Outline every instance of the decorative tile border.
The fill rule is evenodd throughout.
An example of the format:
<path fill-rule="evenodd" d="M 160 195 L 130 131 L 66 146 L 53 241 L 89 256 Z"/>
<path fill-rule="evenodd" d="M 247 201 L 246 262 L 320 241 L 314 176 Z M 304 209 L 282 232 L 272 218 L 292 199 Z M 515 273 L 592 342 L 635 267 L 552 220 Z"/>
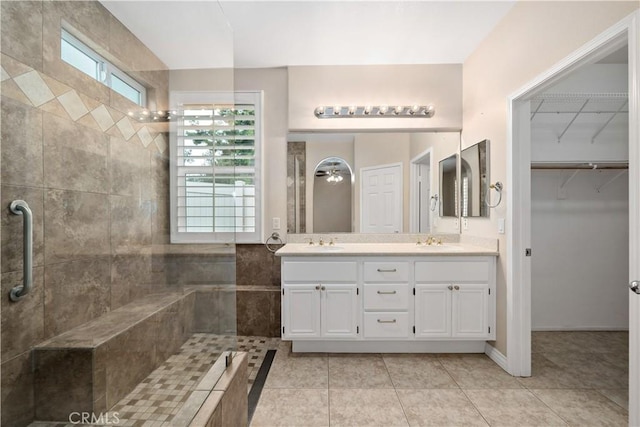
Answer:
<path fill-rule="evenodd" d="M 142 124 L 129 117 L 127 112 L 122 112 L 94 100 L 78 92 L 74 89 L 11 58 L 3 54 L 0 70 L 1 91 L 2 95 L 20 102 L 89 127 L 123 139 L 129 142 L 139 143 L 146 148 L 153 144 L 158 153 L 164 153 L 167 149 L 168 145 L 166 136 L 153 127 Z"/>

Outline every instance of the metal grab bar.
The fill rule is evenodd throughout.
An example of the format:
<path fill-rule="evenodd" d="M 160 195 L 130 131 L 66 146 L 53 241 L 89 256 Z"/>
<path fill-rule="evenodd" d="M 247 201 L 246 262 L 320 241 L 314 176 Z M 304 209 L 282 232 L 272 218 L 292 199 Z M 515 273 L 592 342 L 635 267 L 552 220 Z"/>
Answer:
<path fill-rule="evenodd" d="M 24 218 L 23 223 L 23 284 L 13 287 L 9 294 L 11 301 L 19 301 L 31 291 L 33 282 L 32 270 L 33 258 L 33 225 L 32 212 L 27 203 L 23 200 L 14 200 L 9 207 L 10 211 L 16 215 L 23 215 Z"/>

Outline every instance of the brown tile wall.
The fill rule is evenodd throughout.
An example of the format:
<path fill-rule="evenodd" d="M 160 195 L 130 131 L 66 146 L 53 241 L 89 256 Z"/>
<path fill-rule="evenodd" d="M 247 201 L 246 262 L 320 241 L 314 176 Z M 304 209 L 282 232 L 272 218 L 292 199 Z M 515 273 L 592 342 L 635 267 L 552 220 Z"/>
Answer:
<path fill-rule="evenodd" d="M 265 245 L 259 244 L 236 245 L 236 264 L 237 302 L 236 306 L 237 312 L 237 327 L 238 335 L 256 336 L 279 337 L 281 320 L 280 295 L 281 284 L 280 279 L 280 258 L 266 249 Z"/>
<path fill-rule="evenodd" d="M 157 289 L 151 280 L 153 244 L 168 244 L 168 137 L 166 125 L 136 123 L 127 116 L 128 111 L 139 107 L 62 61 L 59 56 L 61 22 L 65 21 L 89 40 L 83 40 L 102 55 L 150 87 L 149 109 L 165 109 L 168 105 L 168 71 L 160 61 L 97 1 L 4 1 L 0 3 L 1 53 L 1 169 L 0 210 L 2 314 L 1 370 L 2 426 L 23 426 L 32 421 L 35 413 L 31 348 L 43 340 L 86 322 Z M 16 198 L 27 200 L 34 214 L 34 292 L 19 303 L 8 302 L 7 292 L 22 280 L 22 220 L 5 209 Z M 166 333 L 179 333 L 170 327 L 175 313 L 168 313 L 158 322 Z M 69 361 L 75 370 L 82 359 L 82 354 Z M 74 390 L 81 396 L 90 396 L 81 390 Z"/>

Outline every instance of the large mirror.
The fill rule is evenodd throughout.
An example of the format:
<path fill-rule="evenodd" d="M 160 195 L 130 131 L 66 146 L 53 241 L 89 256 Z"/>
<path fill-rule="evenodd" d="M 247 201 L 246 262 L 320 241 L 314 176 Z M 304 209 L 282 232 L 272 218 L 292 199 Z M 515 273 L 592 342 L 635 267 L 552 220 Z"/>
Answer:
<path fill-rule="evenodd" d="M 456 201 L 457 189 L 457 153 L 439 161 L 439 175 L 440 193 L 439 197 L 440 205 L 440 217 L 457 217 L 457 205 Z"/>
<path fill-rule="evenodd" d="M 460 132 L 377 132 L 353 133 L 292 133 L 288 135 L 287 206 L 287 233 L 324 233 L 335 232 L 378 233 L 431 233 L 438 220 L 438 210 L 431 211 L 431 197 L 439 194 L 439 180 L 438 165 L 440 160 L 459 153 L 460 141 Z M 351 177 L 351 205 L 347 206 L 338 200 L 338 184 L 328 187 L 319 181 L 322 174 L 326 182 L 328 163 L 321 167 L 323 160 L 339 159 L 349 166 Z M 454 232 L 453 221 L 441 223 L 441 232 Z M 325 224 L 330 217 L 342 219 L 339 226 Z M 321 201 L 315 196 L 318 191 L 329 198 Z M 350 227 L 344 227 L 345 220 L 350 214 L 351 220 Z M 320 213 L 317 208 L 320 202 L 324 208 Z M 341 182 L 348 183 L 346 175 Z M 388 200 L 377 204 L 376 200 Z"/>
<path fill-rule="evenodd" d="M 489 178 L 488 174 L 489 168 L 489 140 L 484 140 L 461 151 L 460 174 L 460 215 L 463 217 L 487 217 L 489 213 L 488 207 L 485 199 L 487 195 L 487 190 L 489 183 Z"/>

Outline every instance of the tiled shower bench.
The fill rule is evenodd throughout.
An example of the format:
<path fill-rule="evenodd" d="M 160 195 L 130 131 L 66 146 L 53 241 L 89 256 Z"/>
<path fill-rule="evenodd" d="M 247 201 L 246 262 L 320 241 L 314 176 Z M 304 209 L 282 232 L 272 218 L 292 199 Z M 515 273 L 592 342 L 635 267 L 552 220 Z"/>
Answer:
<path fill-rule="evenodd" d="M 67 421 L 71 412 L 105 412 L 126 395 L 151 372 L 181 347 L 191 333 L 192 328 L 195 291 L 150 295 L 121 307 L 87 323 L 47 340 L 34 348 L 35 394 L 36 420 Z"/>

